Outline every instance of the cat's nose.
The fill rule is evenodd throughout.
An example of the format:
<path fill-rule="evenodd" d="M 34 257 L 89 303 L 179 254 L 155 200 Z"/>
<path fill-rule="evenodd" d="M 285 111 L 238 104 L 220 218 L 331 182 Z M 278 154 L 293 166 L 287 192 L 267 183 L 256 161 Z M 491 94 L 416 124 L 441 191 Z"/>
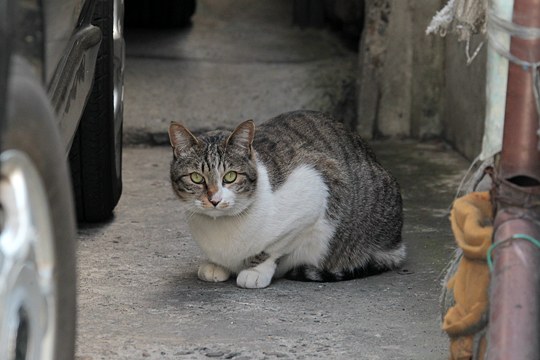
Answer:
<path fill-rule="evenodd" d="M 215 207 L 221 202 L 222 198 L 218 191 L 211 188 L 209 188 L 207 192 L 207 197 L 209 202 Z"/>

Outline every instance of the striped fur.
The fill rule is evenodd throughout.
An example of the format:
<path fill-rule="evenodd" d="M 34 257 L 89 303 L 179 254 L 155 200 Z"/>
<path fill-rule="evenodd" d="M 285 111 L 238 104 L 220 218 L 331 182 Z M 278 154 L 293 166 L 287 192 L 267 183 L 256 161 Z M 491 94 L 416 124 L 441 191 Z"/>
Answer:
<path fill-rule="evenodd" d="M 401 238 L 402 218 L 402 204 L 398 183 L 377 161 L 373 153 L 360 137 L 348 131 L 339 123 L 325 114 L 311 111 L 297 111 L 283 114 L 266 122 L 255 128 L 252 122 L 244 122 L 234 131 L 217 131 L 195 136 L 179 124 L 171 125 L 169 132 L 175 156 L 171 165 L 172 186 L 185 208 L 192 234 L 215 267 L 204 265 L 209 276 L 199 273 L 202 280 L 213 279 L 212 274 L 216 271 L 238 275 L 237 284 L 243 287 L 266 287 L 273 277 L 283 276 L 294 279 L 313 281 L 337 281 L 366 276 L 399 267 L 405 258 L 405 248 Z M 193 184 L 188 175 L 194 171 L 203 174 L 206 180 L 204 184 Z M 223 182 L 223 175 L 232 170 L 239 175 L 233 184 Z M 220 201 L 216 207 L 209 203 L 211 199 Z"/>

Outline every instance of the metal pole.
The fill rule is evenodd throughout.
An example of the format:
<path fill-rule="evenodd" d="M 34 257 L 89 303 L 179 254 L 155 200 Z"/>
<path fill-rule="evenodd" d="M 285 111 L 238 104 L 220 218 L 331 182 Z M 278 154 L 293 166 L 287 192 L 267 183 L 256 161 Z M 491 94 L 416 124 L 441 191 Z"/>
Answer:
<path fill-rule="evenodd" d="M 503 143 L 499 166 L 496 172 L 495 185 L 492 195 L 495 210 L 494 231 L 494 242 L 496 246 L 492 253 L 494 264 L 491 280 L 489 325 L 488 336 L 488 360 L 513 359 L 517 360 L 540 359 L 540 248 L 517 234 L 524 234 L 526 238 L 540 239 L 540 157 L 537 132 L 539 123 L 533 88 L 533 70 L 510 62 L 508 77 Z M 540 28 L 540 0 L 515 0 L 513 22 L 523 26 Z M 540 39 L 526 39 L 512 37 L 510 51 L 514 56 L 532 63 L 540 61 Z"/>

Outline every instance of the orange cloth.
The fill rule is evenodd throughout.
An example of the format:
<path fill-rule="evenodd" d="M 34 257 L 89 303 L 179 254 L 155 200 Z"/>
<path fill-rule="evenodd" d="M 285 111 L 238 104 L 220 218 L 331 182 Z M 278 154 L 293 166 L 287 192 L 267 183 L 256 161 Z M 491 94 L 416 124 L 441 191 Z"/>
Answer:
<path fill-rule="evenodd" d="M 488 291 L 490 276 L 486 261 L 486 254 L 492 243 L 493 228 L 492 223 L 492 208 L 488 192 L 472 193 L 455 200 L 451 214 L 451 224 L 457 245 L 461 248 L 463 254 L 454 275 L 449 279 L 446 285 L 449 291 L 453 293 L 453 305 L 447 312 L 443 320 L 442 328 L 450 338 L 450 359 L 455 360 L 482 359 L 485 352 L 485 329 L 487 325 L 488 297 Z"/>

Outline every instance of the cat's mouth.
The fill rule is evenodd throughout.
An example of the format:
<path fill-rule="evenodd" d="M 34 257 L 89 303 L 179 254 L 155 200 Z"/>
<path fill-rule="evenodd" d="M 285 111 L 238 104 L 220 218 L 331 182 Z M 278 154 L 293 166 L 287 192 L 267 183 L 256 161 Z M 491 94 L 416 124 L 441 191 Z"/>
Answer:
<path fill-rule="evenodd" d="M 221 202 L 215 206 L 213 204 L 207 203 L 200 200 L 195 202 L 195 209 L 194 213 L 207 216 L 213 218 L 233 216 L 233 217 L 238 216 L 244 213 L 249 207 L 249 205 L 242 202 L 238 203 L 225 202 Z"/>
<path fill-rule="evenodd" d="M 211 210 L 213 209 L 222 210 L 226 209 L 230 207 L 230 203 L 227 201 L 219 200 L 221 201 L 215 201 L 208 199 L 204 199 L 201 203 L 202 208 Z"/>
<path fill-rule="evenodd" d="M 224 201 L 217 202 L 212 202 L 207 199 L 203 199 L 205 200 L 200 200 L 196 202 L 196 206 L 199 210 L 198 212 L 205 215 L 216 218 L 217 217 L 229 215 L 232 209 L 231 203 Z"/>

